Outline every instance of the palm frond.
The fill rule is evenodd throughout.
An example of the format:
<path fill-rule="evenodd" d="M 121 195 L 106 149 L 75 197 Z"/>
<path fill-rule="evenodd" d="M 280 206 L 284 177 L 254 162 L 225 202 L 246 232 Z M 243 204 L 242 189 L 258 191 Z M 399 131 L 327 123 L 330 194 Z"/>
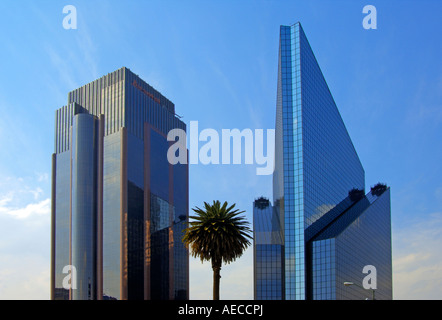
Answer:
<path fill-rule="evenodd" d="M 196 215 L 190 217 L 193 221 L 189 222 L 189 226 L 185 231 L 183 241 L 190 250 L 192 257 L 198 257 L 203 261 L 207 260 L 218 261 L 222 261 L 225 263 L 229 263 L 240 257 L 248 246 L 250 246 L 251 234 L 250 223 L 241 214 L 245 212 L 237 209 L 233 210 L 235 208 L 235 204 L 229 206 L 226 201 L 221 205 L 220 201 L 216 200 L 211 205 L 204 201 L 204 210 L 198 207 L 192 209 Z"/>

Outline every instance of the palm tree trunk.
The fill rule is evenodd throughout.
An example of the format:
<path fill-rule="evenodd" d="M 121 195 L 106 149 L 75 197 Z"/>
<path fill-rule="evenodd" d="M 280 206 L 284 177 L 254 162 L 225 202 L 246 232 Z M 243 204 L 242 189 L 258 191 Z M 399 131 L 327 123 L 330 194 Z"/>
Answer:
<path fill-rule="evenodd" d="M 220 281 L 221 275 L 220 277 L 221 264 L 216 261 L 213 261 L 212 259 L 213 278 L 213 300 L 219 300 L 220 285 Z"/>

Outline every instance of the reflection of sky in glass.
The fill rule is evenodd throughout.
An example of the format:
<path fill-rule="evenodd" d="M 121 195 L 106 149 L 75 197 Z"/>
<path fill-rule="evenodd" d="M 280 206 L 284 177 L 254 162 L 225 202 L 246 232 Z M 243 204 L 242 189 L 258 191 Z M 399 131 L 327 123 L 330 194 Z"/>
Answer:
<path fill-rule="evenodd" d="M 120 234 L 121 227 L 120 198 L 120 183 L 121 176 L 120 172 L 121 162 L 121 132 L 104 137 L 104 153 L 103 174 L 104 178 L 103 189 L 103 294 L 116 298 L 120 298 L 120 236 L 115 236 Z"/>
<path fill-rule="evenodd" d="M 282 131 L 283 157 L 283 164 L 276 162 L 279 166 L 276 170 L 279 177 L 283 171 L 283 193 L 281 193 L 281 183 L 277 184 L 275 203 L 284 216 L 285 252 L 285 299 L 305 299 L 306 282 L 305 247 L 304 230 L 317 220 L 326 212 L 347 197 L 349 189 L 355 188 L 364 189 L 364 171 L 322 74 L 300 24 L 296 24 L 290 27 L 282 26 L 280 36 L 280 55 L 278 81 L 278 96 L 277 115 L 283 118 L 277 120 L 277 131 Z M 284 200 L 284 208 L 280 207 L 278 199 Z M 277 133 L 277 137 L 282 135 Z"/>

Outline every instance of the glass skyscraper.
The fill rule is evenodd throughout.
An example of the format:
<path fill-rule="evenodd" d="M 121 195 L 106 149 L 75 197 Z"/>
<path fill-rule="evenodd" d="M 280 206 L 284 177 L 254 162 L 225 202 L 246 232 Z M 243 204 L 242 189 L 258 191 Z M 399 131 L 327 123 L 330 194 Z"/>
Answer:
<path fill-rule="evenodd" d="M 275 169 L 273 177 L 273 211 L 281 222 L 283 257 L 281 265 L 283 278 L 281 297 L 288 300 L 321 299 L 355 299 L 359 297 L 354 288 L 344 287 L 343 282 L 357 282 L 364 277 L 359 262 L 378 266 L 378 276 L 384 286 L 379 297 L 391 298 L 391 238 L 389 190 L 381 197 L 363 196 L 365 186 L 365 173 L 336 105 L 300 23 L 289 26 L 281 26 L 280 31 L 277 95 L 275 145 Z M 383 243 L 378 252 L 364 247 L 373 242 Z M 259 277 L 255 282 L 255 294 L 261 291 Z M 255 263 L 255 274 L 262 274 L 259 265 Z M 370 223 L 381 224 L 383 232 Z M 342 254 L 351 250 L 347 261 Z M 360 242 L 352 243 L 350 237 L 358 238 Z M 324 232 L 332 227 L 335 232 Z M 262 296 L 263 300 L 274 296 Z M 346 212 L 352 206 L 351 213 Z M 368 206 L 361 206 L 362 201 Z M 258 211 L 254 218 L 258 219 Z"/>
<path fill-rule="evenodd" d="M 188 164 L 171 165 L 167 159 L 167 151 L 170 143 L 167 139 L 167 133 L 174 128 L 186 130 L 186 126 L 175 113 L 174 104 L 128 69 L 124 67 L 68 93 L 68 104 L 57 110 L 55 117 L 55 151 L 52 157 L 52 239 L 51 262 L 51 298 L 57 299 L 188 299 L 189 271 L 188 252 L 181 241 L 182 233 L 188 222 Z M 69 275 L 72 281 L 65 281 Z"/>

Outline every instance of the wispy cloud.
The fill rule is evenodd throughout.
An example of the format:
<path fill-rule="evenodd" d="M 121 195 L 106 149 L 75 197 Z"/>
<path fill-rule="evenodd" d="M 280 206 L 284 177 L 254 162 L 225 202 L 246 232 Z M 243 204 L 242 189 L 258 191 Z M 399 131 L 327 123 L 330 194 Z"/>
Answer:
<path fill-rule="evenodd" d="M 81 52 L 82 56 L 78 63 L 78 64 L 83 66 L 83 71 L 86 71 L 86 74 L 90 74 L 95 81 L 100 75 L 98 70 L 97 55 L 97 45 L 93 38 L 88 25 L 86 21 L 82 21 L 81 28 L 78 29 L 78 34 L 76 34 L 76 42 L 79 52 Z"/>
<path fill-rule="evenodd" d="M 50 199 L 45 197 L 44 189 L 48 181 L 47 174 L 41 173 L 37 173 L 35 177 L 30 178 L 14 177 L 4 177 L 2 183 L 0 183 L 0 215 L 5 214 L 20 219 L 24 219 L 34 215 L 48 215 L 50 212 Z"/>
<path fill-rule="evenodd" d="M 411 222 L 408 228 L 404 228 L 398 231 L 393 233 L 393 283 L 394 299 L 411 299 L 415 300 L 424 299 L 442 299 L 442 256 L 439 251 L 442 246 L 442 211 L 429 215 L 426 219 L 418 220 Z"/>
<path fill-rule="evenodd" d="M 47 24 L 48 17 L 42 12 L 39 13 L 40 19 L 45 24 L 47 28 L 51 28 L 51 36 L 42 45 L 42 46 L 50 64 L 58 73 L 58 78 L 56 80 L 49 78 L 46 81 L 51 90 L 56 92 L 60 91 L 65 92 L 66 89 L 71 90 L 77 88 L 84 83 L 84 79 L 94 80 L 100 77 L 100 73 L 98 63 L 98 47 L 97 40 L 91 31 L 87 17 L 92 14 L 87 8 L 79 5 L 77 13 L 79 21 L 77 30 L 63 30 L 61 23 L 57 27 L 57 32 L 54 32 L 54 26 Z M 64 87 L 59 87 L 61 83 Z"/>
<path fill-rule="evenodd" d="M 58 71 L 59 81 L 63 83 L 64 85 L 72 90 L 78 87 L 78 84 L 75 78 L 74 66 L 71 59 L 69 59 L 69 55 L 67 52 L 63 53 L 58 52 L 61 49 L 54 49 L 54 47 L 48 44 L 45 46 L 45 50 L 53 67 Z"/>
<path fill-rule="evenodd" d="M 30 203 L 23 207 L 10 207 L 6 205 L 1 206 L 2 202 L 8 204 L 11 200 L 7 198 L 0 200 L 0 214 L 7 214 L 20 219 L 24 219 L 29 217 L 33 215 L 48 215 L 50 212 L 50 199 L 46 199 L 35 203 Z"/>
<path fill-rule="evenodd" d="M 442 104 L 441 100 L 442 96 L 442 77 L 439 77 L 437 81 L 427 79 L 418 75 L 416 81 L 415 90 L 410 103 L 410 107 L 406 111 L 405 125 L 413 128 L 417 126 L 438 126 L 442 121 Z"/>
<path fill-rule="evenodd" d="M 50 241 L 50 200 L 45 192 L 47 181 L 46 174 L 42 173 L 31 177 L 0 177 L 0 299 L 49 299 Z"/>
<path fill-rule="evenodd" d="M 221 66 L 214 62 L 211 58 L 207 58 L 207 62 L 208 64 L 211 68 L 213 72 L 218 78 L 219 82 L 223 85 L 226 92 L 234 103 L 235 107 L 240 109 L 242 105 L 242 101 L 238 95 L 238 90 L 235 89 L 231 79 L 226 75 Z"/>

